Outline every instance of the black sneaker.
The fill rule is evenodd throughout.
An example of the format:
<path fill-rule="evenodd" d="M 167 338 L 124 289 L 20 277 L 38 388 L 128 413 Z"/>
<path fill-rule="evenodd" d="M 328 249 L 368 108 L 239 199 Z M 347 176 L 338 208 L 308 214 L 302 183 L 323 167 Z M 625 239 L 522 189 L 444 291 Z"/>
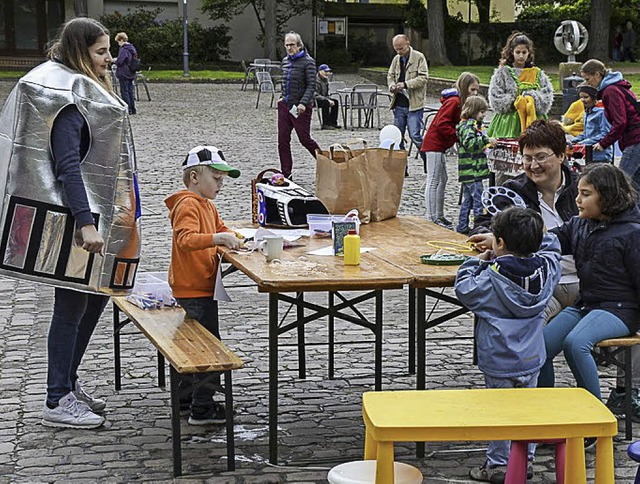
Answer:
<path fill-rule="evenodd" d="M 453 223 L 445 218 L 441 217 L 436 220 L 435 223 L 447 229 L 452 230 L 454 229 Z"/>
<path fill-rule="evenodd" d="M 596 437 L 586 437 L 588 438 L 584 438 L 584 448 L 585 450 L 589 450 L 595 447 L 597 439 Z"/>
<path fill-rule="evenodd" d="M 222 424 L 226 423 L 226 410 L 224 405 L 219 403 L 214 402 L 210 407 L 201 413 L 200 412 L 196 413 L 192 412 L 188 420 L 189 425 L 199 426 L 218 424 Z"/>

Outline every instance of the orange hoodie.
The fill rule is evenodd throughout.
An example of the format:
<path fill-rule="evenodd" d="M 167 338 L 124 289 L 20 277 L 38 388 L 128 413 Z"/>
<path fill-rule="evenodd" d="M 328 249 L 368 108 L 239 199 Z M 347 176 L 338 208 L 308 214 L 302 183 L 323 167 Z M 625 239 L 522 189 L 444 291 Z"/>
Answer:
<path fill-rule="evenodd" d="M 165 203 L 170 212 L 169 217 L 172 224 L 173 234 L 171 260 L 169 268 L 169 282 L 175 298 L 189 298 L 213 296 L 218 262 L 217 247 L 213 245 L 213 234 L 231 231 L 221 219 L 213 202 L 187 190 L 182 190 L 165 199 Z"/>

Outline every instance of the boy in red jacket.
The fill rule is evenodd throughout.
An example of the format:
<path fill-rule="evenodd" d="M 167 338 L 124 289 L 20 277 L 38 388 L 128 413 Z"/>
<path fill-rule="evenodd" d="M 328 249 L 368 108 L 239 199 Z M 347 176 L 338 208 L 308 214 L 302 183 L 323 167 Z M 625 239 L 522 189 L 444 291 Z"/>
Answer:
<path fill-rule="evenodd" d="M 232 230 L 225 226 L 213 202 L 220 191 L 226 176 L 237 178 L 241 172 L 227 164 L 221 151 L 212 146 L 199 146 L 190 150 L 183 164 L 183 181 L 187 189 L 179 191 L 167 198 L 165 203 L 169 209 L 173 232 L 171 260 L 169 270 L 169 282 L 174 296 L 189 317 L 198 321 L 219 339 L 218 306 L 213 294 L 219 261 L 217 247 L 224 246 L 234 249 L 240 248 L 241 241 Z M 192 425 L 224 424 L 226 413 L 224 405 L 213 401 L 214 386 L 219 384 L 219 378 L 208 379 L 206 372 L 188 376 L 180 382 L 182 406 L 191 403 L 191 412 L 188 423 Z"/>

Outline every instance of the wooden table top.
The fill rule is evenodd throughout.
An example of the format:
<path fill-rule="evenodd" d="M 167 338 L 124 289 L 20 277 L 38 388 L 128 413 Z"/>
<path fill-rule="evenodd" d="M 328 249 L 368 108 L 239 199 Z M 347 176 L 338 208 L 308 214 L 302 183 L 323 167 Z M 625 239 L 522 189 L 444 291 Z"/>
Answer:
<path fill-rule="evenodd" d="M 449 287 L 453 286 L 459 266 L 440 266 L 423 264 L 420 259 L 421 255 L 437 253 L 438 248 L 431 246 L 428 242 L 451 243 L 466 245 L 467 236 L 451 231 L 417 216 L 399 216 L 385 221 L 361 226 L 362 246 L 377 247 L 375 255 L 410 273 L 413 277 L 411 284 L 415 287 Z M 476 254 L 471 252 L 464 255 Z"/>
<path fill-rule="evenodd" d="M 420 255 L 435 253 L 438 249 L 427 245 L 429 241 L 465 243 L 466 236 L 447 230 L 420 217 L 400 216 L 380 222 L 360 225 L 361 247 L 372 247 L 377 250 L 362 254 L 360 266 L 345 266 L 342 257 L 308 255 L 308 251 L 331 245 L 331 238 L 302 237 L 298 242 L 302 246 L 285 249 L 282 263 L 267 263 L 262 253 L 242 254 L 225 252 L 225 260 L 231 263 L 258 284 L 259 292 L 280 292 L 391 289 L 411 284 L 417 287 L 440 287 L 453 285 L 458 266 L 434 266 L 421 264 Z M 239 223 L 234 226 L 249 226 Z"/>

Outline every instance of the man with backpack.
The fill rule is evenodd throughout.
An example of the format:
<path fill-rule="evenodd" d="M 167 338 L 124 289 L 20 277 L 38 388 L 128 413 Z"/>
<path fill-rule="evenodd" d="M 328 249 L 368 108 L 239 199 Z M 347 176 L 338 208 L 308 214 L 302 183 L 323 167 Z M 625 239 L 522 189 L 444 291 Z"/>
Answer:
<path fill-rule="evenodd" d="M 115 61 L 116 67 L 116 76 L 119 81 L 120 87 L 120 93 L 122 98 L 128 106 L 129 110 L 129 114 L 137 114 L 135 105 L 134 82 L 136 76 L 136 72 L 140 67 L 140 63 L 137 52 L 134 46 L 128 42 L 128 37 L 126 33 L 121 32 L 116 35 L 115 39 L 119 46 L 119 53 Z"/>

